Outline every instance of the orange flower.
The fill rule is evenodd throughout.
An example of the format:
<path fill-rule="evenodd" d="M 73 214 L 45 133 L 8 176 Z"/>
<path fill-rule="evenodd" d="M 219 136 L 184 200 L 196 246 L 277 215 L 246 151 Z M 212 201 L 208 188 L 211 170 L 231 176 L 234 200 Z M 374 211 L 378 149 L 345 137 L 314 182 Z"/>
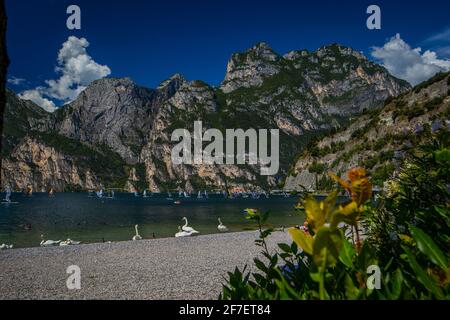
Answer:
<path fill-rule="evenodd" d="M 349 169 L 348 176 L 349 179 L 352 183 L 358 180 L 366 178 L 366 172 L 364 168 L 354 168 L 350 170 Z"/>
<path fill-rule="evenodd" d="M 366 172 L 364 168 L 355 168 L 348 171 L 348 177 L 350 181 L 346 181 L 331 172 L 330 171 L 329 176 L 342 186 L 346 190 L 350 193 L 352 200 L 357 203 L 358 207 L 364 204 L 371 197 L 372 191 L 372 186 L 367 177 Z"/>

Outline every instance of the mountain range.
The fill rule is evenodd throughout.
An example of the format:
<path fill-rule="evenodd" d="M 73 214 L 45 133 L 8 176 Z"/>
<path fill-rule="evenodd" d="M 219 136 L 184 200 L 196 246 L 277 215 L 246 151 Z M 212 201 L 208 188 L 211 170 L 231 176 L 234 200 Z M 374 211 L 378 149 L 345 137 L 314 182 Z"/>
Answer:
<path fill-rule="evenodd" d="M 51 188 L 57 191 L 76 191 L 96 189 L 101 186 L 131 191 L 148 189 L 153 192 L 180 189 L 190 191 L 204 189 L 250 190 L 281 187 L 285 181 L 292 186 L 293 172 L 303 171 L 296 160 L 318 135 L 334 133 L 352 124 L 361 117 L 384 107 L 386 99 L 406 93 L 412 88 L 406 81 L 395 78 L 383 67 L 369 60 L 361 53 L 338 44 L 324 46 L 313 52 L 305 50 L 292 51 L 284 55 L 278 54 L 265 43 L 260 43 L 244 52 L 233 54 L 227 65 L 225 78 L 217 88 L 199 80 L 189 81 L 178 73 L 164 81 L 155 90 L 138 85 L 128 78 L 104 78 L 93 82 L 73 101 L 59 108 L 53 113 L 48 113 L 31 101 L 21 100 L 14 92 L 7 90 L 1 171 L 3 187 L 8 185 L 17 190 L 32 186 L 35 191 L 45 191 Z M 174 165 L 171 160 L 171 135 L 174 129 L 185 128 L 192 132 L 193 122 L 201 119 L 204 128 L 216 128 L 222 131 L 229 128 L 280 129 L 280 170 L 277 176 L 261 176 L 258 165 Z"/>

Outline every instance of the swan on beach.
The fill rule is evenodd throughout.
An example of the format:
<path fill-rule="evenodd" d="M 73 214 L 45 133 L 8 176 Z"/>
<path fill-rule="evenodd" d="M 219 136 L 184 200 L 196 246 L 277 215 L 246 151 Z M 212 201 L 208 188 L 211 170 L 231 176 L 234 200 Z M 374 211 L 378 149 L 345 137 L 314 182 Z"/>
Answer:
<path fill-rule="evenodd" d="M 132 239 L 133 241 L 142 240 L 142 237 L 139 235 L 138 230 L 138 226 L 136 223 L 135 228 L 136 235 L 135 233 L 135 235 Z"/>
<path fill-rule="evenodd" d="M 2 244 L 1 246 L 0 244 L 0 250 L 12 249 L 13 247 L 13 245 Z"/>
<path fill-rule="evenodd" d="M 185 237 L 192 236 L 192 233 L 185 231 L 182 230 L 181 226 L 178 226 L 178 228 L 179 232 L 175 234 L 175 236 L 176 238 L 181 237 Z"/>
<path fill-rule="evenodd" d="M 218 219 L 219 224 L 218 227 L 217 227 L 220 232 L 227 232 L 228 230 L 228 228 L 224 225 L 223 224 L 220 217 Z"/>
<path fill-rule="evenodd" d="M 59 243 L 60 246 L 78 245 L 82 242 L 79 241 L 76 241 L 72 240 L 69 238 L 68 239 Z"/>
<path fill-rule="evenodd" d="M 188 221 L 186 217 L 184 217 L 181 219 L 185 221 L 184 227 L 183 225 L 182 230 L 188 232 L 192 234 L 198 234 L 199 232 L 194 229 L 193 228 L 188 226 Z"/>
<path fill-rule="evenodd" d="M 44 235 L 41 235 L 42 242 L 41 240 L 40 245 L 40 246 L 45 247 L 55 246 L 59 244 L 62 241 L 60 240 L 55 241 L 53 240 L 44 240 Z"/>

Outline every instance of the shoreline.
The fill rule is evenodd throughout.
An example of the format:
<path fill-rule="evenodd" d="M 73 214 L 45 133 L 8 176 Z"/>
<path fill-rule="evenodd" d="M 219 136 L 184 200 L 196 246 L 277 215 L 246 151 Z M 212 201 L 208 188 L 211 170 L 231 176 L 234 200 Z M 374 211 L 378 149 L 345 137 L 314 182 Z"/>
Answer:
<path fill-rule="evenodd" d="M 253 243 L 260 233 L 253 231 L 228 233 L 203 235 L 183 238 L 163 238 L 135 241 L 126 241 L 107 243 L 93 243 L 74 246 L 21 248 L 0 251 L 0 299 L 148 299 L 152 300 L 163 299 L 217 299 L 221 291 L 227 272 L 232 271 L 238 266 L 241 270 L 247 264 L 252 268 L 254 259 L 261 250 Z M 81 290 L 69 290 L 66 285 L 67 278 L 71 275 L 65 272 L 70 265 L 79 265 L 81 272 Z M 281 242 L 291 242 L 287 232 L 274 232 L 268 240 L 268 244 L 272 251 Z"/>

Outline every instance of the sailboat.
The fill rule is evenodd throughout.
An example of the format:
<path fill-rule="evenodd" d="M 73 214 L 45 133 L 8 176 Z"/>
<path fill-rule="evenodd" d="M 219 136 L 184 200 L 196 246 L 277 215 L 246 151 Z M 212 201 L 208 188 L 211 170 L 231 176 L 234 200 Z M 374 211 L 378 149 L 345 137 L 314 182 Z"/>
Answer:
<path fill-rule="evenodd" d="M 208 197 L 208 194 L 206 190 L 204 190 L 204 196 L 207 200 Z"/>
<path fill-rule="evenodd" d="M 201 191 L 198 191 L 198 195 L 197 198 L 200 199 L 202 198 Z"/>
<path fill-rule="evenodd" d="M 100 190 L 96 192 L 96 194 L 98 198 L 102 198 L 103 196 L 103 189 L 100 189 Z"/>
<path fill-rule="evenodd" d="M 5 200 L 4 198 L 1 202 L 3 204 L 18 204 L 18 202 L 15 202 L 11 201 L 11 192 L 12 194 L 10 186 L 8 185 L 6 188 Z"/>

